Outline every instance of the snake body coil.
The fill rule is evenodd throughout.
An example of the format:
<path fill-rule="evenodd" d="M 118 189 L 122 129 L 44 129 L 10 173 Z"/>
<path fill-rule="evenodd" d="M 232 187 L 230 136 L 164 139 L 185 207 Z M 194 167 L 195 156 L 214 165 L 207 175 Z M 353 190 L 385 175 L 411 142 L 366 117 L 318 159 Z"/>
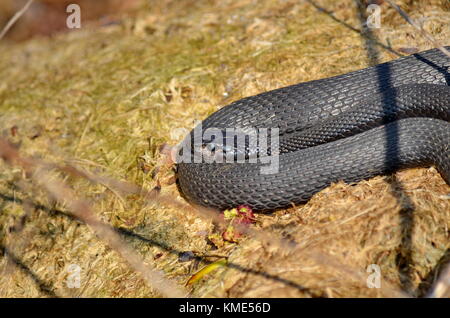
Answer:
<path fill-rule="evenodd" d="M 245 139 L 244 155 L 247 162 L 179 162 L 177 166 L 179 185 L 187 198 L 197 204 L 222 209 L 247 204 L 258 210 L 270 210 L 304 202 L 317 192 L 336 181 L 355 182 L 402 168 L 434 165 L 450 185 L 450 59 L 437 49 L 433 49 L 372 67 L 338 76 L 297 84 L 241 99 L 221 109 L 202 122 L 201 133 L 213 128 L 217 131 L 224 131 L 228 128 L 237 128 L 244 132 L 250 129 L 278 128 L 279 140 L 269 145 L 267 153 L 261 151 L 259 144 L 252 144 Z M 267 164 L 260 161 L 252 163 L 249 158 L 262 158 L 267 155 L 278 155 L 276 173 L 264 173 L 262 169 Z M 217 150 L 225 139 L 215 138 L 194 145 L 190 158 L 207 146 Z M 221 148 L 235 159 L 239 150 L 232 145 Z M 193 140 L 195 128 L 185 140 Z M 279 151 L 275 153 L 275 145 Z"/>

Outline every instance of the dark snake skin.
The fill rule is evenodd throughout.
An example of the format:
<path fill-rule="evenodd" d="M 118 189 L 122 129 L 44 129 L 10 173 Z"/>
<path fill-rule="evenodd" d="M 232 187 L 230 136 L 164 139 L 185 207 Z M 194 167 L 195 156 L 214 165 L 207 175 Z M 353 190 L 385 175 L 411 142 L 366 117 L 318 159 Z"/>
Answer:
<path fill-rule="evenodd" d="M 179 185 L 186 198 L 197 204 L 220 209 L 246 204 L 257 210 L 271 210 L 306 202 L 317 192 L 337 181 L 354 182 L 408 167 L 418 167 L 434 165 L 448 184 L 450 184 L 450 59 L 437 49 L 433 49 L 372 67 L 338 76 L 297 84 L 241 99 L 217 111 L 202 122 L 202 129 L 215 128 L 222 130 L 229 127 L 245 128 L 279 128 L 279 142 L 271 145 L 268 152 L 275 145 L 279 147 L 279 171 L 271 174 L 261 174 L 262 163 L 197 163 L 181 162 L 177 164 Z M 260 158 L 268 154 L 247 143 L 245 150 L 245 158 Z M 192 155 L 207 146 L 217 149 L 222 140 L 207 140 L 193 147 Z M 193 131 L 184 141 L 191 142 Z M 237 153 L 237 149 L 227 149 L 228 153 Z"/>

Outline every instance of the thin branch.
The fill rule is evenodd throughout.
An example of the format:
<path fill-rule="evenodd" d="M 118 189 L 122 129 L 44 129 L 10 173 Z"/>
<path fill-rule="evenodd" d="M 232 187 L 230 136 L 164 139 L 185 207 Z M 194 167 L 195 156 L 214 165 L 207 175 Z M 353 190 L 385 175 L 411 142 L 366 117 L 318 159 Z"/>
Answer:
<path fill-rule="evenodd" d="M 423 28 L 423 26 L 418 23 L 414 20 L 403 10 L 394 2 L 391 0 L 386 0 L 389 4 L 391 6 L 411 25 L 420 32 L 422 36 L 430 42 L 447 56 L 450 57 L 450 52 L 438 41 L 429 33 Z"/>
<path fill-rule="evenodd" d="M 187 294 L 183 289 L 170 280 L 166 279 L 161 272 L 154 269 L 149 265 L 144 264 L 142 257 L 124 243 L 117 232 L 109 225 L 99 220 L 90 206 L 85 200 L 78 199 L 75 194 L 68 186 L 54 178 L 50 178 L 46 168 L 37 164 L 33 159 L 21 157 L 17 150 L 12 147 L 6 140 L 0 137 L 0 157 L 4 159 L 6 163 L 12 166 L 19 166 L 38 184 L 42 186 L 50 196 L 61 203 L 65 203 L 74 215 L 92 228 L 96 235 L 110 246 L 114 250 L 118 252 L 131 266 L 136 271 L 140 273 L 149 286 L 153 288 L 166 297 L 183 297 Z"/>
<path fill-rule="evenodd" d="M 396 51 L 392 48 L 372 38 L 368 38 L 367 34 L 364 33 L 363 30 L 358 29 L 347 23 L 337 18 L 332 11 L 330 11 L 320 6 L 313 1 L 311 0 L 304 0 L 314 7 L 318 11 L 327 15 L 336 22 L 344 26 L 352 31 L 357 33 L 373 42 L 377 45 L 397 56 L 402 57 L 403 55 Z"/>
<path fill-rule="evenodd" d="M 128 194 L 136 194 L 142 196 L 146 202 L 154 202 L 193 214 L 214 222 L 221 225 L 226 226 L 227 224 L 220 212 L 220 211 L 200 206 L 192 206 L 179 201 L 170 195 L 161 194 L 157 191 L 153 190 L 147 190 L 134 184 L 128 182 L 120 181 L 108 177 L 96 175 L 69 165 L 59 166 L 55 164 L 47 164 L 49 168 L 56 169 L 71 174 L 72 176 L 84 178 L 95 184 L 101 184 L 108 188 L 114 188 L 118 191 Z M 335 258 L 313 247 L 307 246 L 303 247 L 292 241 L 282 238 L 270 232 L 263 230 L 238 224 L 232 225 L 240 232 L 256 240 L 269 246 L 276 247 L 288 253 L 302 253 L 302 257 L 309 258 L 322 265 L 331 266 L 362 284 L 366 284 L 366 274 L 360 270 L 351 266 L 342 263 Z M 382 278 L 383 289 L 386 297 L 409 297 L 407 294 L 401 291 Z"/>
<path fill-rule="evenodd" d="M 14 15 L 7 23 L 3 29 L 0 33 L 0 40 L 3 38 L 10 29 L 17 21 L 28 9 L 33 2 L 35 0 L 28 0 L 28 1 L 23 8 Z"/>
<path fill-rule="evenodd" d="M 74 176 L 86 179 L 93 183 L 101 184 L 109 188 L 113 188 L 125 194 L 136 194 L 142 196 L 146 202 L 156 202 L 163 205 L 186 211 L 222 225 L 227 225 L 219 211 L 199 206 L 192 206 L 177 200 L 172 196 L 160 194 L 157 190 L 148 190 L 131 183 L 93 174 L 68 165 L 59 165 L 21 157 L 15 149 L 7 149 L 4 145 L 11 147 L 4 139 L 0 137 L 0 156 L 7 162 L 20 166 L 32 176 L 34 180 L 46 189 L 49 194 L 59 202 L 65 202 L 74 215 L 96 230 L 99 236 L 116 250 L 120 250 L 125 259 L 131 263 L 134 269 L 142 273 L 141 263 L 132 256 L 134 252 L 125 247 L 116 234 L 109 226 L 97 220 L 94 213 L 85 201 L 75 199 L 73 191 L 64 184 L 51 180 L 40 171 L 56 169 Z M 282 238 L 267 231 L 234 223 L 236 229 L 254 239 L 269 246 L 276 247 L 288 253 L 302 253 L 303 257 L 309 258 L 320 264 L 333 267 L 362 283 L 365 283 L 365 275 L 358 269 L 343 263 L 319 250 L 309 247 L 302 247 L 293 241 Z M 382 279 L 386 297 L 406 297 L 408 296 Z M 155 281 L 158 282 L 158 278 L 151 277 L 149 281 L 155 286 Z M 167 283 L 157 285 L 161 287 Z M 30 166 L 35 167 L 30 171 Z"/>

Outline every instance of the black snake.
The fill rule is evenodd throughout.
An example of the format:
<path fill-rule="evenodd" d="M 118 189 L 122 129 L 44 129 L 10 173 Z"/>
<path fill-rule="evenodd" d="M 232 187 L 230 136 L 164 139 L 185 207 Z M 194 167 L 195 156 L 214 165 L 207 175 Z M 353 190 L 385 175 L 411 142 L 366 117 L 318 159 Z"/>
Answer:
<path fill-rule="evenodd" d="M 203 133 L 209 130 L 223 132 L 224 138 L 219 134 L 213 134 L 193 144 L 195 128 L 185 139 L 183 145 L 192 146 L 179 152 L 185 159 L 177 164 L 179 186 L 187 199 L 204 206 L 223 209 L 245 204 L 257 210 L 268 210 L 286 207 L 309 200 L 313 194 L 338 181 L 355 182 L 402 168 L 434 165 L 448 184 L 450 184 L 450 59 L 438 50 L 433 49 L 357 71 L 333 77 L 293 85 L 242 99 L 222 108 L 203 121 L 199 131 Z M 263 128 L 272 128 L 266 135 L 268 140 L 275 136 L 273 128 L 277 128 L 279 139 L 268 143 L 267 150 L 262 144 L 250 142 L 250 131 L 260 134 Z M 196 154 L 204 153 L 209 150 L 204 158 L 208 159 L 229 156 L 233 160 L 225 162 L 210 161 L 192 162 Z M 278 161 L 275 172 L 267 173 L 261 169 L 276 161 L 262 161 L 277 155 Z M 239 128 L 236 137 L 225 135 L 226 128 Z M 238 154 L 245 163 L 237 163 Z M 236 141 L 242 137 L 240 147 Z"/>

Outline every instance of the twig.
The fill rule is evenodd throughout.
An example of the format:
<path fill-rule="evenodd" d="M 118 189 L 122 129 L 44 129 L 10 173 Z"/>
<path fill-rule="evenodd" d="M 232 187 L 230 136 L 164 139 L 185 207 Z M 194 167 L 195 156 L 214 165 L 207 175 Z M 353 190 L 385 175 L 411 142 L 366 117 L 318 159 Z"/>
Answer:
<path fill-rule="evenodd" d="M 317 10 L 322 13 L 327 14 L 330 18 L 346 27 L 352 31 L 357 33 L 364 37 L 368 38 L 367 36 L 362 30 L 358 29 L 347 23 L 337 18 L 332 11 L 328 11 L 328 10 L 316 4 L 314 1 L 310 0 L 304 0 L 307 2 L 311 5 Z M 390 47 L 374 39 L 369 38 L 372 41 L 377 45 L 397 56 L 399 57 L 404 56 Z"/>
<path fill-rule="evenodd" d="M 46 163 L 46 167 L 60 170 L 70 174 L 73 176 L 84 178 L 95 184 L 100 184 L 110 189 L 114 189 L 119 192 L 126 194 L 136 194 L 142 196 L 146 202 L 156 202 L 166 206 L 170 206 L 174 208 L 187 211 L 193 214 L 202 216 L 206 219 L 211 220 L 219 224 L 223 225 L 227 224 L 221 216 L 220 211 L 200 206 L 192 206 L 178 201 L 169 195 L 161 194 L 157 191 L 153 190 L 147 190 L 141 187 L 131 183 L 123 181 L 119 181 L 108 177 L 95 175 L 86 171 L 83 171 L 70 165 L 60 166 L 56 164 L 50 164 Z M 293 242 L 285 239 L 281 239 L 267 232 L 258 230 L 239 224 L 232 225 L 239 231 L 244 234 L 247 234 L 266 244 L 273 245 L 283 249 L 292 249 L 297 245 Z"/>
<path fill-rule="evenodd" d="M 61 166 L 52 164 L 51 168 L 57 169 L 77 177 L 83 177 L 94 183 L 103 185 L 109 188 L 114 188 L 118 191 L 129 194 L 137 194 L 143 197 L 147 201 L 154 202 L 180 210 L 186 211 L 222 225 L 227 224 L 221 216 L 220 211 L 200 206 L 191 206 L 176 200 L 173 196 L 161 194 L 153 190 L 149 191 L 134 184 L 127 182 L 117 180 L 103 176 L 98 176 L 69 165 Z M 322 265 L 331 266 L 336 269 L 357 281 L 366 284 L 366 275 L 358 269 L 342 263 L 335 258 L 317 249 L 309 247 L 301 247 L 296 243 L 290 240 L 285 239 L 264 230 L 253 228 L 239 224 L 232 225 L 240 232 L 260 242 L 270 246 L 274 246 L 288 253 L 302 253 L 302 257 L 309 258 Z M 382 278 L 383 289 L 386 297 L 409 297 L 407 294 L 399 290 L 383 279 Z"/>
<path fill-rule="evenodd" d="M 7 23 L 3 29 L 0 33 L 0 40 L 4 37 L 9 30 L 16 22 L 28 9 L 33 2 L 35 0 L 28 0 L 28 1 L 23 8 L 14 15 Z"/>
<path fill-rule="evenodd" d="M 15 149 L 4 151 L 5 142 L 0 136 L 0 156 L 8 162 L 15 162 L 26 171 L 28 166 L 32 165 L 40 167 L 33 174 L 33 179 L 40 184 L 59 202 L 65 202 L 74 215 L 95 229 L 100 237 L 116 250 L 126 248 L 122 246 L 114 246 L 121 243 L 115 242 L 117 234 L 108 226 L 94 218 L 95 216 L 87 203 L 83 201 L 74 199 L 74 192 L 63 184 L 48 179 L 45 174 L 41 176 L 41 170 L 56 169 L 74 176 L 84 178 L 93 183 L 101 184 L 105 186 L 127 194 L 137 194 L 143 197 L 145 201 L 155 202 L 194 214 L 223 225 L 227 225 L 219 211 L 199 206 L 192 206 L 178 201 L 169 195 L 164 195 L 154 190 L 148 190 L 131 183 L 93 174 L 68 165 L 59 165 L 21 157 Z M 333 267 L 359 281 L 365 281 L 363 273 L 358 269 L 340 262 L 335 258 L 316 249 L 301 247 L 295 242 L 277 236 L 267 231 L 246 226 L 235 224 L 237 230 L 262 243 L 279 248 L 287 253 L 296 253 L 303 252 L 302 257 L 308 257 L 319 264 Z M 388 282 L 384 282 L 386 297 L 406 297 L 408 296 L 392 286 Z M 127 253 L 135 253 L 128 249 L 120 254 L 131 263 Z M 142 273 L 139 262 L 135 261 L 134 269 Z M 151 277 L 150 281 L 154 286 L 157 280 Z"/>
<path fill-rule="evenodd" d="M 450 52 L 438 41 L 429 33 L 423 28 L 423 26 L 418 23 L 411 18 L 405 11 L 400 8 L 397 4 L 390 0 L 386 0 L 389 4 L 391 6 L 411 25 L 421 33 L 421 35 L 425 38 L 441 51 L 450 58 Z"/>
<path fill-rule="evenodd" d="M 144 264 L 142 257 L 124 243 L 117 232 L 111 226 L 104 223 L 99 220 L 90 206 L 86 201 L 77 198 L 74 192 L 67 186 L 63 183 L 49 177 L 45 167 L 36 163 L 33 159 L 21 157 L 17 150 L 12 147 L 6 140 L 0 137 L 0 157 L 4 159 L 9 165 L 16 166 L 20 166 L 35 182 L 43 187 L 51 197 L 61 203 L 65 203 L 74 215 L 92 228 L 96 235 L 110 246 L 114 250 L 118 252 L 131 266 L 135 271 L 139 272 L 148 284 L 163 295 L 167 297 L 184 297 L 186 292 L 170 280 L 166 279 L 163 274 L 153 268 L 149 265 Z"/>

